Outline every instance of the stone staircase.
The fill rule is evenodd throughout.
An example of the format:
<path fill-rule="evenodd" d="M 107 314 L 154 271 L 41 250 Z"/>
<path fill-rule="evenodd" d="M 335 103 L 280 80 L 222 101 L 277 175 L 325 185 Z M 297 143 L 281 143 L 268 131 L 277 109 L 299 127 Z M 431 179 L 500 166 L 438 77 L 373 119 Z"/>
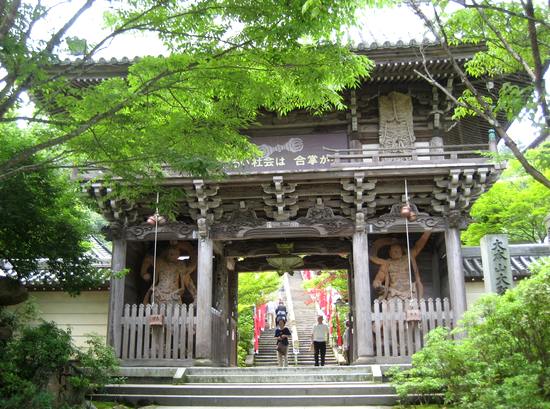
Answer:
<path fill-rule="evenodd" d="M 371 366 L 333 366 L 331 367 L 299 367 L 277 368 L 252 367 L 248 368 L 163 368 L 149 368 L 155 372 L 148 373 L 146 368 L 126 368 L 126 375 L 129 383 L 120 385 L 109 385 L 100 392 L 89 396 L 94 401 L 113 401 L 140 406 L 150 405 L 231 407 L 348 406 L 393 405 L 398 401 L 394 390 L 390 385 L 382 383 L 373 383 Z M 133 370 L 135 377 L 130 376 Z M 145 378 L 148 383 L 142 383 Z"/>
<path fill-rule="evenodd" d="M 314 303 L 305 303 L 311 299 L 302 287 L 302 280 L 300 274 L 295 272 L 294 276 L 289 276 L 289 282 L 296 320 L 296 327 L 298 332 L 299 344 L 298 353 L 294 355 L 291 346 L 289 346 L 288 359 L 289 357 L 289 366 L 314 366 L 314 352 L 310 349 L 312 328 L 317 321 L 317 315 Z M 277 366 L 276 341 L 274 337 L 274 329 L 266 329 L 261 335 L 259 341 L 259 350 L 254 359 L 254 366 Z M 325 366 L 337 365 L 337 360 L 331 347 L 327 345 L 327 351 L 325 361 Z"/>

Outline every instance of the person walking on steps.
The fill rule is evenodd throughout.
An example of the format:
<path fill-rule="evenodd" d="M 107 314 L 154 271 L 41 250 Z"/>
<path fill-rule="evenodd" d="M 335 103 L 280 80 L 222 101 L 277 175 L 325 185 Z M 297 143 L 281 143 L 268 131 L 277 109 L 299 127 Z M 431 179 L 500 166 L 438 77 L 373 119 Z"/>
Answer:
<path fill-rule="evenodd" d="M 346 365 L 350 365 L 351 363 L 351 352 L 350 348 L 351 328 L 351 324 L 349 320 L 346 320 L 345 324 L 346 328 L 344 332 L 343 339 L 343 348 L 344 356 L 346 361 Z"/>
<path fill-rule="evenodd" d="M 329 329 L 327 325 L 323 323 L 323 316 L 319 315 L 317 318 L 317 324 L 313 326 L 312 337 L 312 341 L 314 352 L 315 366 L 319 366 L 319 356 L 320 358 L 320 365 L 324 367 L 325 361 L 326 349 L 329 336 Z"/>
<path fill-rule="evenodd" d="M 275 313 L 277 305 L 275 301 L 271 300 L 267 303 L 267 319 L 268 329 L 275 329 L 276 327 L 276 313 Z"/>
<path fill-rule="evenodd" d="M 275 310 L 276 318 L 276 323 L 278 324 L 281 319 L 285 321 L 286 324 L 287 318 L 287 309 L 282 300 L 279 300 L 279 304 Z"/>
<path fill-rule="evenodd" d="M 286 322 L 282 318 L 278 322 L 278 327 L 275 331 L 275 338 L 277 338 L 277 345 L 276 349 L 277 351 L 278 367 L 288 367 L 288 354 L 289 338 L 291 334 L 290 330 L 285 326 Z"/>

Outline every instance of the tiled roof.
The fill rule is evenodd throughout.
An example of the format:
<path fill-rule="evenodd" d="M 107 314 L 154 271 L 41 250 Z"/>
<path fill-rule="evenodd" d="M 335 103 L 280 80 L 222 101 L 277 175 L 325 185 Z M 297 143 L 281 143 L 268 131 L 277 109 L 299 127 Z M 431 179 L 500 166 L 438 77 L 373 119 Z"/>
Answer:
<path fill-rule="evenodd" d="M 511 265 L 512 273 L 515 278 L 520 278 L 528 276 L 530 272 L 528 268 L 530 264 L 543 257 L 550 257 L 550 245 L 546 244 L 521 244 L 517 245 L 510 245 Z M 481 252 L 479 247 L 462 247 L 463 266 L 465 278 L 474 280 L 483 278 L 483 272 L 481 256 Z"/>
<path fill-rule="evenodd" d="M 93 247 L 86 253 L 95 260 L 94 266 L 101 269 L 111 269 L 111 249 L 103 243 L 97 238 L 92 236 L 89 239 Z M 47 258 L 39 260 L 40 269 L 24 280 L 26 285 L 34 289 L 51 289 L 55 288 L 51 275 L 47 268 Z M 4 259 L 0 259 L 0 276 L 16 276 L 16 271 L 13 270 L 13 265 L 8 261 Z M 98 289 L 104 289 L 108 288 L 108 283 L 107 281 Z"/>

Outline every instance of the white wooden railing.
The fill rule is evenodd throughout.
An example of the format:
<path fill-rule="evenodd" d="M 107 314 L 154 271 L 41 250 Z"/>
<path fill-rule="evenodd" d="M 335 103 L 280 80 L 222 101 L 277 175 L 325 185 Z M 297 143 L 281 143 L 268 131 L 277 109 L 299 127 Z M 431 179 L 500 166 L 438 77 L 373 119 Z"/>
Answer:
<path fill-rule="evenodd" d="M 448 299 L 430 299 L 410 302 L 397 299 L 386 301 L 374 300 L 372 316 L 375 348 L 376 357 L 393 358 L 409 357 L 423 347 L 427 333 L 434 328 L 442 326 L 449 328 L 454 328 L 453 313 Z"/>
<path fill-rule="evenodd" d="M 300 342 L 297 328 L 296 323 L 296 319 L 294 311 L 292 295 L 290 287 L 289 276 L 287 272 L 283 276 L 283 283 L 285 291 L 287 312 L 288 316 L 287 319 L 287 323 L 292 335 L 292 351 L 294 355 L 295 364 L 297 364 L 297 355 L 300 349 Z"/>
<path fill-rule="evenodd" d="M 486 160 L 480 152 L 496 151 L 496 145 L 492 143 L 488 144 L 446 145 L 440 145 L 432 146 L 428 143 L 417 142 L 414 146 L 405 148 L 382 148 L 377 144 L 365 144 L 361 149 L 338 149 L 324 148 L 325 151 L 329 152 L 328 158 L 332 161 L 333 166 L 349 165 L 351 162 L 355 165 L 362 163 L 366 166 L 379 164 L 381 162 L 408 161 L 442 161 L 449 160 L 454 161 L 475 158 Z"/>
<path fill-rule="evenodd" d="M 146 305 L 126 304 L 120 322 L 120 327 L 114 329 L 121 332 L 119 337 L 120 343 L 115 348 L 117 356 L 124 361 L 154 361 L 163 360 L 178 361 L 189 360 L 194 357 L 195 314 L 193 304 L 188 307 L 183 304 L 164 304 Z"/>

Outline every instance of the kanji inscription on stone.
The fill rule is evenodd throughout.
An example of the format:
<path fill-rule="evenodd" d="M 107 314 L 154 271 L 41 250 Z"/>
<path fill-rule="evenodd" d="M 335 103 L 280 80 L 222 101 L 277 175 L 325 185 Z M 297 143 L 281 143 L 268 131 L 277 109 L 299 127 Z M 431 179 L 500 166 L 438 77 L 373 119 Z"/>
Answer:
<path fill-rule="evenodd" d="M 482 238 L 480 243 L 483 268 L 483 272 L 486 291 L 501 294 L 513 286 L 513 278 L 511 269 L 510 256 L 508 245 L 508 240 L 506 235 L 487 235 Z"/>

